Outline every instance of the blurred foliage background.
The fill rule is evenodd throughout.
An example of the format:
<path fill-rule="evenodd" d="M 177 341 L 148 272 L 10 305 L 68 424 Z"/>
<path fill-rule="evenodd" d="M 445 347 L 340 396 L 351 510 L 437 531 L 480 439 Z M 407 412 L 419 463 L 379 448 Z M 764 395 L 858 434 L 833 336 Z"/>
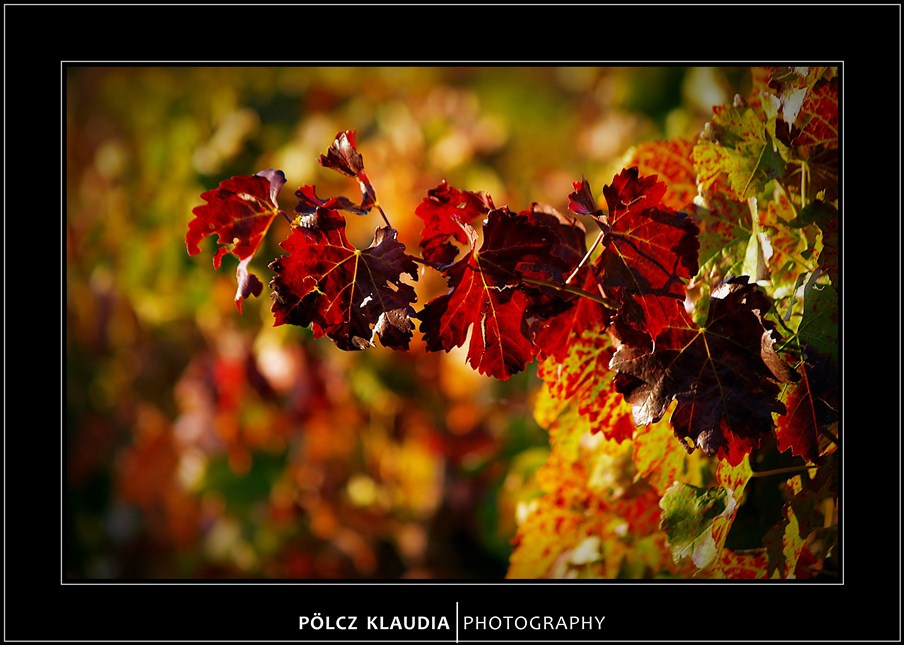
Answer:
<path fill-rule="evenodd" d="M 369 177 L 401 240 L 416 252 L 419 230 L 414 208 L 443 178 L 459 188 L 490 193 L 497 205 L 524 210 L 535 200 L 566 211 L 572 182 L 585 176 L 599 195 L 633 143 L 698 133 L 716 105 L 749 88 L 747 70 L 731 68 L 303 67 L 70 67 L 66 69 L 66 361 L 64 566 L 67 579 L 225 578 L 498 579 L 506 574 L 518 503 L 536 493 L 530 478 L 547 457 L 548 438 L 531 417 L 536 367 L 503 383 L 479 375 L 466 365 L 464 352 L 426 354 L 416 333 L 411 352 L 342 352 L 304 328 L 274 327 L 267 294 L 247 301 L 240 316 L 233 303 L 235 259 L 230 255 L 213 271 L 211 237 L 201 256 L 188 257 L 183 238 L 200 194 L 233 175 L 280 167 L 289 179 L 279 206 L 291 212 L 295 187 L 315 183 L 320 195 L 356 195 L 357 186 L 316 163 L 339 130 L 354 129 Z M 278 218 L 251 266 L 266 284 L 289 224 Z M 378 216 L 350 219 L 350 240 L 359 247 L 369 245 Z M 417 284 L 420 304 L 445 291 L 441 277 L 428 273 Z"/>

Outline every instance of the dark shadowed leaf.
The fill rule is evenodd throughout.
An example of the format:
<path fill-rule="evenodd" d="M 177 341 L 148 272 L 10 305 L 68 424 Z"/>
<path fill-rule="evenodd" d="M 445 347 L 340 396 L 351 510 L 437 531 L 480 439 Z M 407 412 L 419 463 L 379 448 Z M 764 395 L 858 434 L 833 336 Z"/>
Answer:
<path fill-rule="evenodd" d="M 470 365 L 481 373 L 503 379 L 523 370 L 535 353 L 528 322 L 528 307 L 534 298 L 542 295 L 528 280 L 561 280 L 573 267 L 552 251 L 562 238 L 558 228 L 565 228 L 565 224 L 550 226 L 550 215 L 515 214 L 506 209 L 491 210 L 483 227 L 484 236 L 481 248 L 477 250 L 477 232 L 467 224 L 460 225 L 468 235 L 471 248 L 469 253 L 457 262 L 442 271 L 450 286 L 450 292 L 429 302 L 420 314 L 422 331 L 429 351 L 448 351 L 465 343 L 470 332 L 468 359 Z"/>
<path fill-rule="evenodd" d="M 397 231 L 388 227 L 377 228 L 371 245 L 363 250 L 354 249 L 345 236 L 345 218 L 337 211 L 320 208 L 316 213 L 317 222 L 315 227 L 295 229 L 282 246 L 289 254 L 276 259 L 270 266 L 276 274 L 271 283 L 275 324 L 311 325 L 316 337 L 327 335 L 342 350 L 358 350 L 372 346 L 377 336 L 383 345 L 395 349 L 407 349 L 412 335 L 410 316 L 415 313 L 410 304 L 417 300 L 414 288 L 402 281 L 402 274 L 407 273 L 413 280 L 417 280 L 417 266 L 397 239 Z"/>
<path fill-rule="evenodd" d="M 351 212 L 369 212 L 376 202 L 376 197 L 374 189 L 365 172 L 363 158 L 356 148 L 354 130 L 348 130 L 337 134 L 334 141 L 325 154 L 320 155 L 319 162 L 323 167 L 332 169 L 345 175 L 357 179 L 362 195 L 362 203 Z M 337 198 L 343 200 L 342 204 L 349 201 L 344 198 Z"/>
<path fill-rule="evenodd" d="M 773 432 L 772 412 L 784 413 L 784 407 L 778 399 L 779 382 L 791 382 L 796 376 L 781 360 L 775 350 L 774 325 L 763 318 L 772 303 L 743 277 L 726 282 L 713 291 L 706 326 L 698 328 L 683 311 L 658 336 L 653 350 L 622 345 L 612 359 L 611 367 L 617 370 L 616 387 L 631 404 L 635 422 L 640 425 L 659 421 L 674 398 L 678 403 L 670 419 L 675 432 L 689 450 L 696 446 L 708 455 L 717 455 L 735 465 Z"/>

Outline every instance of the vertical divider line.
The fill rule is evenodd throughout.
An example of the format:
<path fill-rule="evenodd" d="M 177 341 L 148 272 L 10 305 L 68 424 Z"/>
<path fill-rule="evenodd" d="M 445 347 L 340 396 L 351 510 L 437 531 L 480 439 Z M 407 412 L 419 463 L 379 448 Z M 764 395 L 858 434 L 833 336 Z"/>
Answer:
<path fill-rule="evenodd" d="M 456 615 L 455 619 L 456 625 L 456 638 L 455 642 L 459 644 L 459 603 L 460 602 L 456 601 Z"/>

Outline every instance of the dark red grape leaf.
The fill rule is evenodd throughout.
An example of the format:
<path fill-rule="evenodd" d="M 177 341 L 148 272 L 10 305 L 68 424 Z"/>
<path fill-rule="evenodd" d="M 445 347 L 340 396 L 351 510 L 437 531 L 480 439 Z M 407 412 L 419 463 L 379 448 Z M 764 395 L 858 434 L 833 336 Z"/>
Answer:
<path fill-rule="evenodd" d="M 316 195 L 315 186 L 306 185 L 300 187 L 295 194 L 299 201 L 295 208 L 301 218 L 299 225 L 306 227 L 313 218 L 318 207 L 337 210 L 341 210 L 358 215 L 367 215 L 370 209 L 363 209 L 344 196 L 336 197 L 324 200 Z"/>
<path fill-rule="evenodd" d="M 569 216 L 564 215 L 551 206 L 534 202 L 529 210 L 520 211 L 519 215 L 527 217 L 530 224 L 544 230 L 544 234 L 550 241 L 549 253 L 553 257 L 543 258 L 530 264 L 525 263 L 518 268 L 523 277 L 558 285 L 562 284 L 582 260 L 587 250 L 586 243 L 586 230 L 581 222 Z M 559 300 L 566 299 L 569 295 L 554 287 L 542 286 L 535 282 L 531 285 L 545 295 L 544 300 L 551 298 Z"/>
<path fill-rule="evenodd" d="M 619 315 L 621 326 L 633 329 L 654 339 L 672 316 L 676 301 L 683 301 L 686 295 L 686 282 L 698 272 L 697 258 L 699 249 L 697 225 L 684 214 L 662 206 L 661 200 L 666 190 L 665 184 L 658 182 L 656 176 L 640 177 L 636 166 L 623 171 L 614 178 L 612 185 L 603 187 L 609 211 L 602 225 L 604 233 L 602 254 L 597 258 L 595 266 L 607 295 L 614 296 L 622 306 Z"/>
<path fill-rule="evenodd" d="M 598 220 L 605 215 L 603 211 L 599 208 L 593 195 L 589 183 L 586 179 L 582 178 L 581 182 L 573 182 L 574 191 L 569 194 L 569 209 L 576 214 L 581 215 L 589 215 Z"/>
<path fill-rule="evenodd" d="M 683 310 L 678 310 L 678 318 L 660 333 L 652 350 L 622 345 L 613 357 L 609 367 L 618 370 L 615 387 L 631 403 L 635 424 L 642 425 L 658 421 L 665 413 L 670 402 L 675 398 L 677 405 L 670 420 L 676 434 L 690 451 L 695 445 L 708 455 L 717 455 L 735 465 L 773 433 L 772 412 L 785 413 L 784 405 L 778 400 L 779 382 L 795 381 L 796 374 L 782 362 L 774 347 L 776 340 L 773 324 L 763 318 L 772 303 L 745 276 L 725 282 L 712 292 L 706 327 L 697 327 Z"/>
<path fill-rule="evenodd" d="M 332 169 L 357 180 L 362 194 L 362 201 L 359 206 L 353 207 L 352 212 L 361 213 L 367 213 L 376 203 L 376 197 L 374 189 L 364 170 L 363 156 L 356 149 L 354 129 L 337 133 L 334 141 L 326 153 L 320 156 L 319 161 L 323 167 Z M 342 198 L 337 198 L 346 202 L 351 205 L 351 202 Z M 349 210 L 347 207 L 342 210 Z"/>
<path fill-rule="evenodd" d="M 535 350 L 529 329 L 528 308 L 538 290 L 525 283 L 525 279 L 553 281 L 562 279 L 573 267 L 553 252 L 566 226 L 560 224 L 550 225 L 550 215 L 541 213 L 515 214 L 506 209 L 494 209 L 488 213 L 483 229 L 484 236 L 481 248 L 477 250 L 477 233 L 469 224 L 459 223 L 469 238 L 470 252 L 461 259 L 443 270 L 451 291 L 427 303 L 420 315 L 421 327 L 428 351 L 449 351 L 464 344 L 470 331 L 468 363 L 479 372 L 504 380 L 523 369 L 534 356 Z"/>
<path fill-rule="evenodd" d="M 235 298 L 236 306 L 241 314 L 243 300 L 252 295 L 259 296 L 263 285 L 256 276 L 248 271 L 248 264 L 260 245 L 275 217 L 281 213 L 278 206 L 277 197 L 286 180 L 282 170 L 267 169 L 252 176 L 236 176 L 221 182 L 218 188 L 201 194 L 201 198 L 207 203 L 193 209 L 194 219 L 189 223 L 185 241 L 190 256 L 200 253 L 199 241 L 208 236 L 217 235 L 219 247 L 213 259 L 215 270 L 220 268 L 223 256 L 232 252 L 240 261 L 236 273 L 238 286 Z"/>
<path fill-rule="evenodd" d="M 460 250 L 449 240 L 452 238 L 464 246 L 469 244 L 468 234 L 459 224 L 470 224 L 479 217 L 485 217 L 488 212 L 495 208 L 491 197 L 483 193 L 476 193 L 455 188 L 444 181 L 428 191 L 427 195 L 414 213 L 425 222 L 421 233 L 420 246 L 424 260 L 436 267 L 444 266 L 453 263 Z"/>
<path fill-rule="evenodd" d="M 397 241 L 397 230 L 387 227 L 377 227 L 372 245 L 360 251 L 348 242 L 345 232 L 346 220 L 338 211 L 319 208 L 316 212 L 316 225 L 309 228 L 297 228 L 281 245 L 290 254 L 276 259 L 270 266 L 276 274 L 271 282 L 275 325 L 290 324 L 312 327 L 315 337 L 328 336 L 342 350 L 358 350 L 373 346 L 375 338 L 379 337 L 382 344 L 393 349 L 408 349 L 413 327 L 410 318 L 414 313 L 411 303 L 416 301 L 415 289 L 401 280 L 405 272 L 417 281 L 417 266 L 411 257 L 405 254 L 405 246 Z"/>

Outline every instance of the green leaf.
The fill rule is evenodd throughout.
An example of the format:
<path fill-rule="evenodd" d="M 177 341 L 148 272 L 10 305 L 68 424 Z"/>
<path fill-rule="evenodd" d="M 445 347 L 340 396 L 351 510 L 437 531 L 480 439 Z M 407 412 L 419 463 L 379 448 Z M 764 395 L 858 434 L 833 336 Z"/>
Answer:
<path fill-rule="evenodd" d="M 733 511 L 736 503 L 732 492 L 725 488 L 701 488 L 676 481 L 664 494 L 659 505 L 662 510 L 660 529 L 665 532 L 675 561 L 690 556 L 697 567 L 702 569 L 714 560 L 717 554 L 717 548 L 712 533 L 713 522 L 717 517 L 730 515 Z"/>
<path fill-rule="evenodd" d="M 798 329 L 798 336 L 801 345 L 828 357 L 837 365 L 838 361 L 838 295 L 834 287 L 820 282 L 820 270 L 811 275 L 804 288 L 804 310 L 802 319 Z"/>

